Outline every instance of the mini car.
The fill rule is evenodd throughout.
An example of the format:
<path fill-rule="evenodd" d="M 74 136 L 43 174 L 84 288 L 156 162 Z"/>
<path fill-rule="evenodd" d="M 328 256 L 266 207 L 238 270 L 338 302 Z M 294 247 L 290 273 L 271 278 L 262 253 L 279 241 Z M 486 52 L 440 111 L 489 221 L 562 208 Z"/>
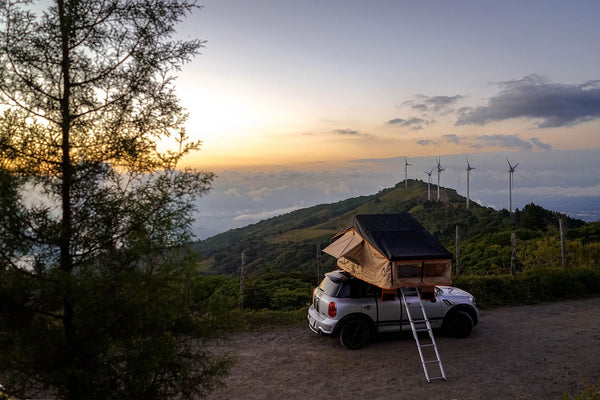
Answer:
<path fill-rule="evenodd" d="M 360 349 L 378 332 L 411 331 L 410 322 L 398 291 L 384 290 L 354 277 L 343 270 L 337 270 L 326 274 L 320 285 L 313 292 L 312 303 L 308 311 L 308 320 L 310 329 L 317 334 L 337 336 L 344 347 L 351 349 Z M 452 337 L 461 338 L 469 336 L 472 330 L 479 322 L 480 314 L 473 296 L 463 290 L 449 286 L 430 287 L 421 296 L 423 305 L 432 329 L 440 330 L 442 334 Z M 420 306 L 415 288 L 413 288 L 413 294 L 406 296 L 407 306 L 411 309 Z"/>

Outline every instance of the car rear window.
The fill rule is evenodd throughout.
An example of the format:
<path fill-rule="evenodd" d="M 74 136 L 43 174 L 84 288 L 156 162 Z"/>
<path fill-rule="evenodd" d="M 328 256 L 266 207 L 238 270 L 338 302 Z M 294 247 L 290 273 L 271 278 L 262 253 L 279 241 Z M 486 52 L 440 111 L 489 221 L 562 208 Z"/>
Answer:
<path fill-rule="evenodd" d="M 340 279 L 334 275 L 332 276 L 326 275 L 319 287 L 319 289 L 329 296 L 343 298 L 361 298 L 375 295 L 377 292 L 377 288 L 363 281 L 356 279 Z"/>
<path fill-rule="evenodd" d="M 341 281 L 335 282 L 331 280 L 327 275 L 323 280 L 319 286 L 319 289 L 329 296 L 336 297 L 339 291 L 339 289 L 342 283 Z"/>

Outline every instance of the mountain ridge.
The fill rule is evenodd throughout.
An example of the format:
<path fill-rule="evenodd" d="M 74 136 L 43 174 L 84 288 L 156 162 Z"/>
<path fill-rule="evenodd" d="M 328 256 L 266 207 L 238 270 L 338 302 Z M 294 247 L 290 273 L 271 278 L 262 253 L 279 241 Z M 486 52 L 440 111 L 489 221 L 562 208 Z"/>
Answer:
<path fill-rule="evenodd" d="M 470 200 L 470 208 L 466 210 L 466 198 L 460 195 L 453 189 L 440 187 L 440 203 L 437 202 L 437 186 L 431 185 L 431 198 L 436 201 L 428 200 L 428 183 L 409 179 L 405 188 L 404 180 L 391 188 L 384 189 L 373 195 L 355 197 L 333 203 L 323 204 L 297 210 L 225 232 L 195 243 L 193 249 L 198 255 L 200 269 L 205 273 L 236 274 L 240 266 L 241 254 L 245 253 L 248 269 L 256 273 L 271 271 L 313 273 L 316 269 L 318 253 L 317 248 L 326 246 L 331 238 L 356 214 L 376 214 L 409 212 L 443 244 L 452 251 L 457 227 L 461 230 L 461 239 L 468 240 L 479 235 L 494 234 L 507 229 L 520 229 L 525 237 L 534 237 L 539 232 L 546 232 L 549 226 L 557 225 L 557 213 L 532 204 L 512 213 L 507 210 L 495 210 Z M 322 256 L 323 271 L 335 267 L 335 260 L 327 256 Z M 568 218 L 569 226 L 575 228 L 586 224 L 580 220 Z"/>

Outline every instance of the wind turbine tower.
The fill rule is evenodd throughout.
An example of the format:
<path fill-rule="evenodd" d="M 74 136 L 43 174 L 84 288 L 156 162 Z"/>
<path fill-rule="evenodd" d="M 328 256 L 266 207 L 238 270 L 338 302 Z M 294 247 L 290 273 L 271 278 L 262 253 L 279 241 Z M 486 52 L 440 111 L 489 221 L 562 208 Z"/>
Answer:
<path fill-rule="evenodd" d="M 509 213 L 512 213 L 512 196 L 513 178 L 513 174 L 519 163 L 518 163 L 513 166 L 508 159 L 509 158 L 506 158 L 509 168 L 508 173 L 509 171 Z"/>
<path fill-rule="evenodd" d="M 428 201 L 432 200 L 431 199 L 431 189 L 430 191 L 431 177 L 432 173 L 435 168 L 435 167 L 436 166 L 432 167 L 432 168 L 430 172 L 425 171 L 425 172 L 428 176 Z"/>
<path fill-rule="evenodd" d="M 440 200 L 440 176 L 441 172 L 445 170 L 445 169 L 441 167 L 440 161 L 440 157 L 438 157 L 437 168 L 437 202 L 441 201 Z"/>
<path fill-rule="evenodd" d="M 407 188 L 407 167 L 413 164 L 408 163 L 406 157 L 404 157 L 405 165 L 405 188 Z"/>
<path fill-rule="evenodd" d="M 476 168 L 472 167 L 471 167 L 467 156 L 465 156 L 467 163 L 467 170 L 466 168 L 467 174 L 467 194 L 466 209 L 469 209 L 470 193 L 470 188 L 469 184 L 470 178 L 470 171 Z"/>

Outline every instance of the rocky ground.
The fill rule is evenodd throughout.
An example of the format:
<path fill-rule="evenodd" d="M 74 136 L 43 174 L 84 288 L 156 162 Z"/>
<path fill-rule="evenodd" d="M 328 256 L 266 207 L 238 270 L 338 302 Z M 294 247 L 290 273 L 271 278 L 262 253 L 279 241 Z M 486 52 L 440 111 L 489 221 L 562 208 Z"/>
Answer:
<path fill-rule="evenodd" d="M 315 336 L 306 324 L 262 332 L 247 332 L 218 343 L 218 351 L 231 352 L 237 356 L 237 363 L 222 387 L 208 396 L 210 400 L 231 399 L 372 399 L 560 399 L 564 392 L 579 394 L 587 382 L 595 385 L 600 377 L 600 298 L 538 305 L 511 307 L 483 311 L 481 321 L 468 339 L 453 339 L 440 336 L 436 338 L 447 379 L 428 383 L 425 378 L 414 340 L 410 335 L 395 334 L 377 337 L 361 350 L 347 351 L 335 339 Z"/>

